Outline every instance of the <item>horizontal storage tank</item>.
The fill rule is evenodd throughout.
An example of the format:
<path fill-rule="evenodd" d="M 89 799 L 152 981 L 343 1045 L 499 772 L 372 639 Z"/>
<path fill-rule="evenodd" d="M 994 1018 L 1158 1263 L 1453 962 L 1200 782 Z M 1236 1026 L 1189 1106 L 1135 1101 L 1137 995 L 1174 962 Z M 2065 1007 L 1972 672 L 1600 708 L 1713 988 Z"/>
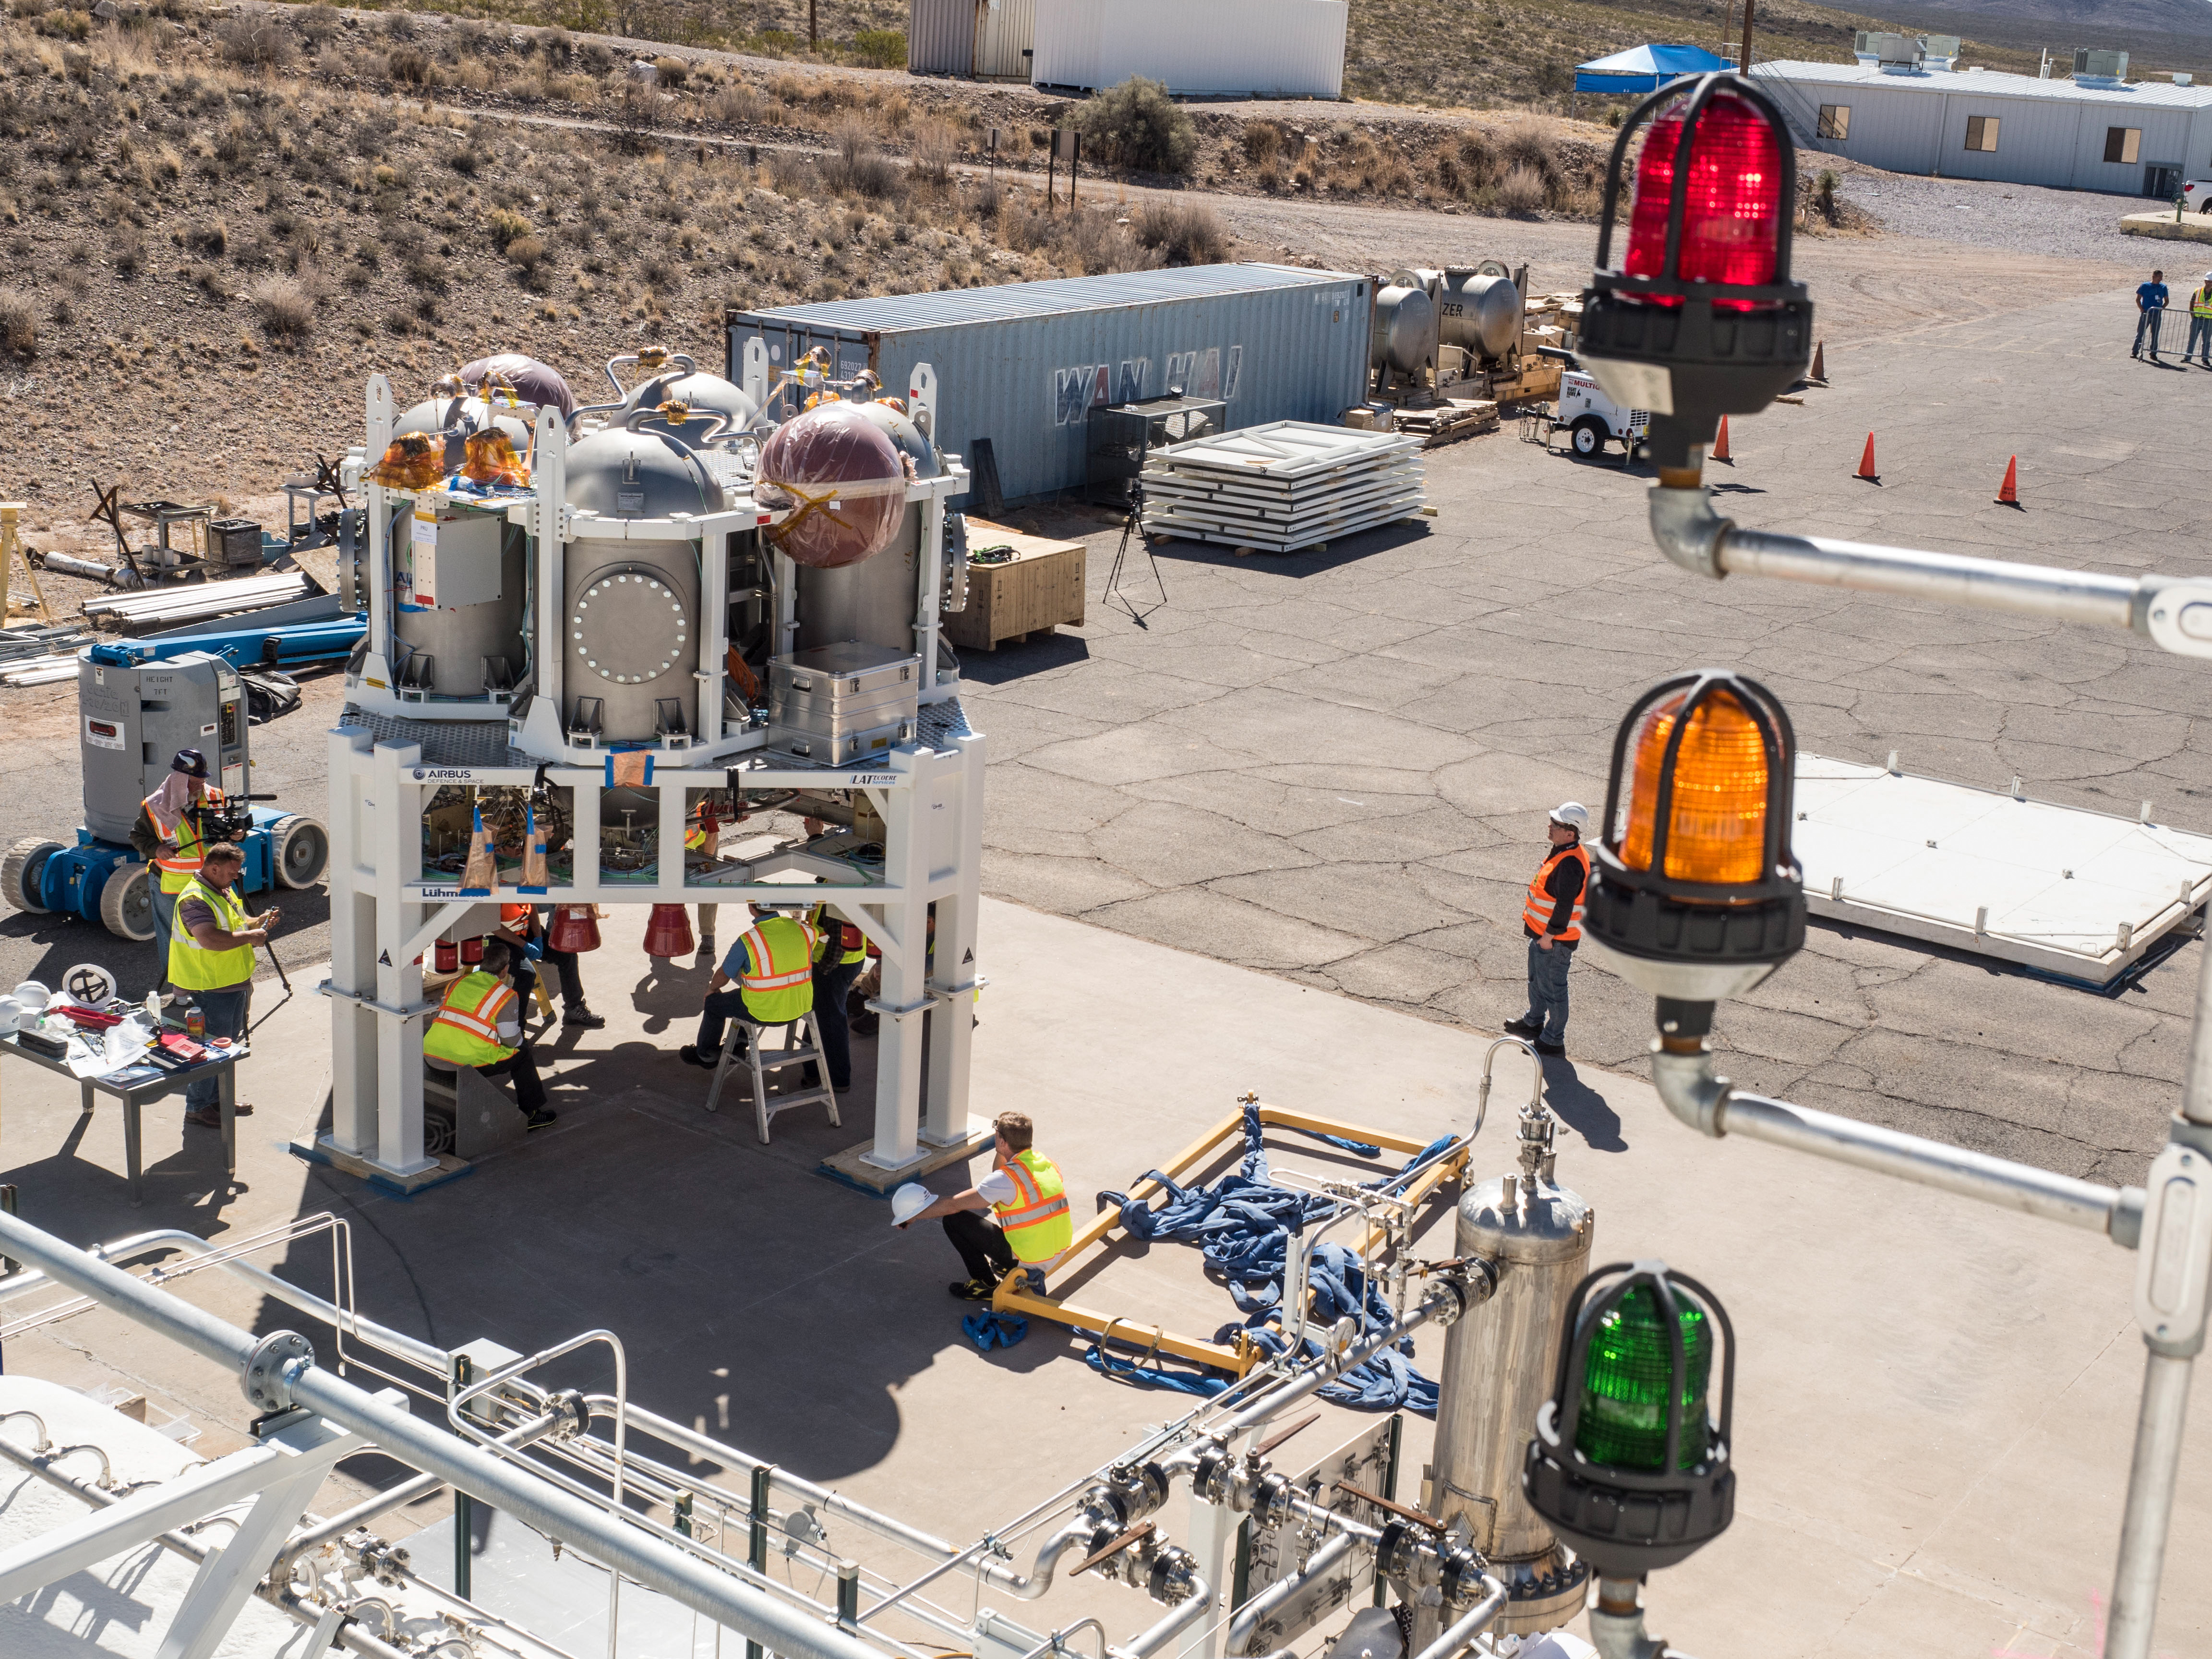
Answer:
<path fill-rule="evenodd" d="M 818 345 L 826 348 L 840 379 L 872 368 L 889 393 L 904 394 L 915 364 L 932 365 L 939 392 L 935 443 L 977 468 L 976 440 L 988 439 L 1002 495 L 1009 501 L 1081 486 L 1085 478 L 1090 410 L 1180 392 L 1224 402 L 1229 428 L 1284 420 L 1331 422 L 1364 396 L 1373 283 L 1362 275 L 1243 263 L 1133 272 L 938 293 L 816 303 L 728 314 L 731 379 L 741 380 L 745 341 L 763 340 L 772 376 Z"/>
<path fill-rule="evenodd" d="M 1162 83 L 1176 94 L 1243 94 L 1335 99 L 1341 95 L 1348 15 L 1348 0 L 1209 0 L 1199 6 L 1176 0 L 1035 0 L 1034 56 L 1030 78 L 1035 85 L 1102 89 L 1139 75 Z"/>

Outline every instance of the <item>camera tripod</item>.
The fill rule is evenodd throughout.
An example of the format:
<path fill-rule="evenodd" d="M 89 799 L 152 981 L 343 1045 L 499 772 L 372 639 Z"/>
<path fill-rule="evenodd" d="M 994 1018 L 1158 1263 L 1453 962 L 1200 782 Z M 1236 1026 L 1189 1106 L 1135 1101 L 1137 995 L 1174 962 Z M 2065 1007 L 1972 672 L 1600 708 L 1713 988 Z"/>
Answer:
<path fill-rule="evenodd" d="M 1128 492 L 1129 510 L 1101 599 L 1107 603 L 1117 600 L 1139 628 L 1147 626 L 1146 617 L 1167 603 L 1164 578 L 1149 540 L 1144 537 L 1141 522 L 1144 506 L 1142 479 L 1132 478 Z M 1159 600 L 1139 613 L 1128 595 L 1120 589 L 1127 554 L 1133 536 L 1146 555 L 1159 594 Z"/>

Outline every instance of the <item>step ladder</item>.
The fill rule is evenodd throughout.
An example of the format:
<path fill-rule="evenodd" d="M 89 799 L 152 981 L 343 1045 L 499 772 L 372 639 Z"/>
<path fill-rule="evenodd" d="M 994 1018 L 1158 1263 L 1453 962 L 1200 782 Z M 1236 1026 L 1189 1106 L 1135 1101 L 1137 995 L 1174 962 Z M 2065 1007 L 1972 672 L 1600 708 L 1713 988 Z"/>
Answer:
<path fill-rule="evenodd" d="M 760 1141 L 765 1145 L 770 1141 L 770 1119 L 774 1115 L 818 1102 L 824 1105 L 830 1125 L 841 1125 L 834 1089 L 830 1087 L 816 1015 L 811 1010 L 799 1020 L 782 1025 L 784 1045 L 781 1049 L 768 1050 L 764 1039 L 769 1029 L 742 1018 L 734 1018 L 721 1051 L 705 1104 L 708 1112 L 716 1112 L 721 1091 L 738 1042 L 745 1042 L 744 1064 L 749 1066 Z M 770 1097 L 767 1073 L 813 1063 L 822 1081 L 819 1086 L 793 1088 Z"/>

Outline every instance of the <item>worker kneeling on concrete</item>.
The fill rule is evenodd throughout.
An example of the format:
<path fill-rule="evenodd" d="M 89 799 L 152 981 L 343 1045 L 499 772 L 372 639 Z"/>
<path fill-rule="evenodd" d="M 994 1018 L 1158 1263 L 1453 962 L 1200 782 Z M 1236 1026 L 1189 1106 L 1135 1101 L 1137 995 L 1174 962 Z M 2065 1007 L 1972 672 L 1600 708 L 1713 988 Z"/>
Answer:
<path fill-rule="evenodd" d="M 174 927 L 170 941 L 169 978 L 178 991 L 202 1009 L 206 1040 L 235 1040 L 246 1032 L 255 962 L 254 946 L 265 945 L 280 913 L 274 905 L 258 917 L 249 915 L 234 888 L 242 872 L 245 852 L 233 842 L 219 842 L 195 852 L 195 866 L 177 896 Z M 220 1079 L 212 1070 L 187 1085 L 185 1121 L 203 1127 L 221 1127 Z M 250 1115 L 252 1106 L 240 1102 L 233 1107 L 235 1116 Z"/>
<path fill-rule="evenodd" d="M 961 1256 L 969 1278 L 947 1286 L 953 1296 L 969 1300 L 988 1300 L 1003 1276 L 1019 1268 L 1028 1272 L 1032 1287 L 1042 1289 L 1044 1270 L 1071 1244 L 1073 1229 L 1061 1175 L 1055 1164 L 1033 1149 L 1033 1123 L 1026 1115 L 1009 1111 L 996 1117 L 993 1170 L 975 1188 L 935 1200 L 898 1222 L 902 1228 L 933 1217 L 940 1218 L 945 1233 Z"/>
<path fill-rule="evenodd" d="M 813 1009 L 813 963 L 817 935 L 807 921 L 755 904 L 750 907 L 755 921 L 711 976 L 696 1043 L 680 1048 L 679 1056 L 685 1063 L 711 1070 L 718 1065 L 727 1022 L 737 1016 L 762 1027 L 781 1026 L 801 1019 Z M 744 1036 L 741 1029 L 737 1054 L 744 1053 Z"/>
<path fill-rule="evenodd" d="M 424 1032 L 424 1054 L 451 1066 L 472 1067 L 486 1078 L 511 1077 L 519 1108 L 525 1113 L 530 1130 L 544 1127 L 556 1121 L 528 1045 L 521 1041 L 520 996 L 507 978 L 513 955 L 507 941 L 495 938 L 485 945 L 480 967 L 449 985 L 441 1008 Z"/>

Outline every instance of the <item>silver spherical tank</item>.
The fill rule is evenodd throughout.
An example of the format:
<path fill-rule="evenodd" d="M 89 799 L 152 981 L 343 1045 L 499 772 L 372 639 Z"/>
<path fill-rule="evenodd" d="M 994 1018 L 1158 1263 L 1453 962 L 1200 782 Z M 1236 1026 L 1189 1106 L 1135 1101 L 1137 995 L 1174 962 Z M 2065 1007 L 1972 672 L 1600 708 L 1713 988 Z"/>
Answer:
<path fill-rule="evenodd" d="M 1449 1522 L 1464 1515 L 1474 1542 L 1511 1593 L 1507 1607 L 1491 1628 L 1494 1634 L 1528 1634 L 1563 1626 L 1582 1611 L 1588 1580 L 1587 1568 L 1569 1555 L 1523 1497 L 1521 1472 L 1539 1409 L 1552 1395 L 1567 1298 L 1589 1269 L 1595 1214 L 1586 1201 L 1524 1165 L 1522 1173 L 1487 1181 L 1465 1193 L 1458 1210 L 1456 1243 L 1460 1255 L 1492 1263 L 1498 1281 L 1492 1297 L 1454 1324 L 1448 1332 L 1435 1441 L 1430 1511 Z M 1436 1609 L 1416 1607 L 1413 1649 L 1423 1650 L 1441 1632 Z"/>
<path fill-rule="evenodd" d="M 624 399 L 623 410 L 657 410 L 663 404 L 673 401 L 685 405 L 696 414 L 720 414 L 726 416 L 723 436 L 743 433 L 759 412 L 757 406 L 736 384 L 705 371 L 667 372 L 647 380 L 631 391 Z M 638 430 L 669 433 L 682 438 L 685 434 L 657 416 L 650 416 L 639 422 Z M 695 437 L 703 429 L 689 421 L 685 426 Z"/>
<path fill-rule="evenodd" d="M 601 741 L 650 741 L 674 731 L 700 735 L 696 677 L 702 626 L 700 544 L 686 539 L 585 538 L 569 543 L 565 556 L 563 720 L 569 730 L 593 729 Z M 677 513 L 703 514 L 725 509 L 725 494 L 689 446 L 667 433 L 611 427 L 585 438 L 568 453 L 566 495 L 572 507 L 621 520 L 665 519 Z M 717 422 L 699 428 L 702 439 Z"/>
<path fill-rule="evenodd" d="M 892 540 L 884 550 L 855 564 L 830 568 L 799 568 L 798 605 L 802 648 L 856 641 L 903 653 L 916 649 L 914 629 L 918 596 L 916 563 L 921 543 L 922 505 L 909 502 Z M 892 403 L 878 400 L 856 405 L 912 464 L 918 479 L 939 477 L 942 465 L 934 447 L 913 420 Z"/>

